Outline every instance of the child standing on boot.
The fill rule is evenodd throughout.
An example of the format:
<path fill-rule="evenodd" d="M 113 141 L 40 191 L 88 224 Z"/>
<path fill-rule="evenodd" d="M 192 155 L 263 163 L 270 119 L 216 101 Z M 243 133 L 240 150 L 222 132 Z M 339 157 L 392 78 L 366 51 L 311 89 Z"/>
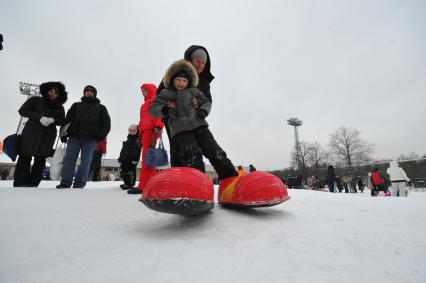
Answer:
<path fill-rule="evenodd" d="M 141 150 L 141 145 L 138 132 L 137 125 L 131 124 L 128 129 L 128 133 L 127 140 L 123 142 L 122 148 L 120 152 L 120 155 L 118 160 L 120 164 L 120 175 L 125 183 L 119 186 L 124 190 L 132 189 L 134 187 L 136 180 L 136 168 L 139 161 Z"/>
<path fill-rule="evenodd" d="M 223 150 L 217 143 L 212 134 L 208 128 L 208 124 L 205 119 L 210 111 L 211 103 L 203 93 L 196 87 L 198 83 L 198 76 L 194 67 L 188 62 L 184 60 L 179 60 L 170 66 L 165 75 L 163 82 L 166 88 L 157 96 L 149 110 L 154 117 L 159 117 L 169 116 L 168 120 L 172 142 L 178 146 L 179 150 L 178 161 L 182 166 L 195 168 L 205 173 L 205 168 L 203 160 L 203 155 L 209 160 L 217 173 L 220 180 L 222 180 L 239 175 Z"/>

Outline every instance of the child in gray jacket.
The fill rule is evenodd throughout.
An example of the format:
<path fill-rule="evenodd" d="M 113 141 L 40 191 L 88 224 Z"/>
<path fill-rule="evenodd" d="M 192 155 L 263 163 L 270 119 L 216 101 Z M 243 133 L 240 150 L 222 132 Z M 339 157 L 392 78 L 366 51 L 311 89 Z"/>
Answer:
<path fill-rule="evenodd" d="M 211 108 L 211 103 L 201 91 L 196 87 L 198 83 L 198 75 L 194 67 L 188 62 L 184 60 L 179 60 L 170 66 L 165 75 L 163 81 L 166 88 L 161 91 L 154 101 L 148 112 L 155 117 L 160 117 L 169 116 L 168 121 L 172 139 L 179 148 L 179 163 L 183 166 L 195 168 L 205 173 L 205 168 L 203 160 L 203 155 L 209 160 L 221 180 L 230 177 L 238 175 L 231 161 L 227 158 L 226 154 L 223 150 L 217 143 L 208 128 L 208 124 L 205 119 L 209 113 Z"/>

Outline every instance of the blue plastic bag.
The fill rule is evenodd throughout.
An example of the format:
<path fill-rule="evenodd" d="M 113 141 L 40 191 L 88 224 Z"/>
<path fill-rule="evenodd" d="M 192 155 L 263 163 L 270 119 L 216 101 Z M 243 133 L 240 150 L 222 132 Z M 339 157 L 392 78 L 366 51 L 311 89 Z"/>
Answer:
<path fill-rule="evenodd" d="M 168 160 L 168 156 L 167 152 L 164 148 L 164 144 L 163 143 L 161 135 L 160 138 L 158 149 L 153 146 L 152 146 L 148 149 L 145 157 L 144 162 L 146 166 L 151 168 L 156 167 L 160 167 L 165 166 L 169 164 Z"/>

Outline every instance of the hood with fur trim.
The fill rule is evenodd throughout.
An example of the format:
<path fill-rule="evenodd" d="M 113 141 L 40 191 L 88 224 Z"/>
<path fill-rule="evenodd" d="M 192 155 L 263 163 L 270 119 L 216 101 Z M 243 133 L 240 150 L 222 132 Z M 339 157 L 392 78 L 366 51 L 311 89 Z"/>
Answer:
<path fill-rule="evenodd" d="M 156 86 L 155 84 L 147 83 L 143 83 L 140 88 L 142 93 L 142 90 L 143 88 L 146 89 L 148 93 L 147 94 L 145 98 L 144 96 L 145 101 L 151 100 L 155 99 L 156 93 Z"/>
<path fill-rule="evenodd" d="M 175 62 L 169 67 L 165 74 L 163 81 L 165 87 L 168 88 L 171 86 L 173 76 L 180 71 L 184 70 L 185 71 L 191 76 L 191 85 L 187 86 L 189 87 L 196 87 L 198 84 L 198 75 L 193 65 L 184 59 Z"/>
<path fill-rule="evenodd" d="M 200 78 L 206 79 L 209 83 L 215 78 L 211 73 L 211 63 L 209 54 L 206 48 L 202 46 L 196 45 L 192 45 L 185 51 L 184 56 L 184 58 L 185 60 L 190 62 L 192 53 L 197 49 L 202 49 L 206 52 L 207 56 L 207 61 L 205 65 L 204 69 L 199 75 Z"/>
<path fill-rule="evenodd" d="M 58 89 L 59 93 L 58 96 L 53 102 L 57 104 L 62 105 L 67 101 L 67 93 L 64 84 L 61 82 L 46 82 L 41 84 L 39 88 L 40 90 L 41 96 L 47 101 L 49 101 L 48 92 L 50 89 L 54 88 Z"/>

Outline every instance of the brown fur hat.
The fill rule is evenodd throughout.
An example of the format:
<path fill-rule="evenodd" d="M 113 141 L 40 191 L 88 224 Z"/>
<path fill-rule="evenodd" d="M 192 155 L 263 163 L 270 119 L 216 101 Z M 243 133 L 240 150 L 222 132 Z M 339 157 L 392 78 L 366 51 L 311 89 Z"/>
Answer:
<path fill-rule="evenodd" d="M 184 72 L 190 76 L 189 80 L 190 84 L 188 87 L 196 87 L 198 84 L 198 75 L 193 65 L 187 61 L 183 59 L 175 62 L 168 68 L 165 74 L 163 81 L 165 87 L 168 88 L 172 85 L 172 81 L 175 77 L 175 74 L 177 74 L 183 71 Z"/>

